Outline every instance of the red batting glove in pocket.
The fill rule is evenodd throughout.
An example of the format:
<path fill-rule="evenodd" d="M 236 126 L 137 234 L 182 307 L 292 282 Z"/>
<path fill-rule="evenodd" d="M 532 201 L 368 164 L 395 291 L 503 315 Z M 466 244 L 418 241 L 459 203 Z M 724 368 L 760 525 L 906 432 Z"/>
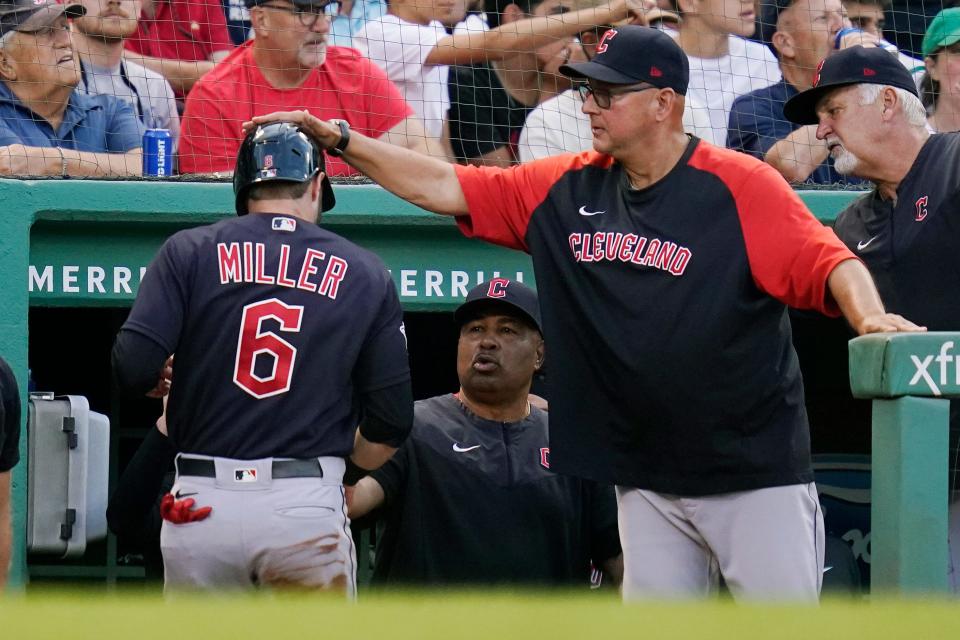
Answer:
<path fill-rule="evenodd" d="M 205 519 L 212 513 L 212 507 L 202 507 L 194 510 L 195 502 L 194 498 L 188 498 L 177 500 L 172 493 L 167 493 L 162 497 L 160 505 L 160 514 L 163 519 L 174 524 L 183 524 L 200 521 Z"/>

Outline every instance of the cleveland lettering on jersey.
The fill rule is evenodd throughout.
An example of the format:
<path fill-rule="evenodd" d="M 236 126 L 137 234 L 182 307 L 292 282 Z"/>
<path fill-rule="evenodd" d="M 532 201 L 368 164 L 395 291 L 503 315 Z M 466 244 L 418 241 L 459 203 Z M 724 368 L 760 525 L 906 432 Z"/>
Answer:
<path fill-rule="evenodd" d="M 250 283 L 280 286 L 314 292 L 332 299 L 336 299 L 339 287 L 345 276 L 349 265 L 347 261 L 334 255 L 327 256 L 325 252 L 310 248 L 305 251 L 303 259 L 298 269 L 290 273 L 290 245 L 280 244 L 279 259 L 275 265 L 268 265 L 265 257 L 266 247 L 262 242 L 248 242 L 217 243 L 217 255 L 220 283 L 224 285 L 234 283 Z M 326 266 L 318 283 L 310 278 L 320 272 L 320 266 L 326 259 Z M 272 267 L 271 272 L 267 272 L 268 267 Z"/>
<path fill-rule="evenodd" d="M 572 233 L 567 237 L 573 256 L 577 262 L 592 262 L 615 261 L 653 267 L 670 273 L 676 277 L 683 274 L 692 256 L 692 251 L 675 243 L 654 238 L 647 238 L 634 233 L 610 232 L 594 232 L 592 233 Z"/>

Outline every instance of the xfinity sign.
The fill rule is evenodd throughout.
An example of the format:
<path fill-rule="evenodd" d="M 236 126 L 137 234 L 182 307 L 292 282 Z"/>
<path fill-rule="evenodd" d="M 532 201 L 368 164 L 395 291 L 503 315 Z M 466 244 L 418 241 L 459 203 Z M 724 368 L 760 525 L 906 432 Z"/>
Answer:
<path fill-rule="evenodd" d="M 960 386 L 960 357 L 957 353 L 950 354 L 956 344 L 951 340 L 942 343 L 938 355 L 928 355 L 922 358 L 916 355 L 910 355 L 911 360 L 915 367 L 915 371 L 909 383 L 911 387 L 925 384 L 936 397 L 942 395 L 941 387 L 952 384 Z"/>

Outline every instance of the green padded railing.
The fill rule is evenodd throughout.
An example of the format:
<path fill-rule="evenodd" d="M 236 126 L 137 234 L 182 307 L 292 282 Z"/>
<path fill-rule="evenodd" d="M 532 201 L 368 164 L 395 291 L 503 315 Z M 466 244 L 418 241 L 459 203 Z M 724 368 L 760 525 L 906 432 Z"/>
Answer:
<path fill-rule="evenodd" d="M 923 334 L 881 334 L 858 337 L 849 343 L 851 389 L 856 398 L 872 398 L 871 591 L 875 593 L 944 593 L 948 591 L 948 479 L 949 397 L 960 397 L 960 333 L 931 332 Z"/>

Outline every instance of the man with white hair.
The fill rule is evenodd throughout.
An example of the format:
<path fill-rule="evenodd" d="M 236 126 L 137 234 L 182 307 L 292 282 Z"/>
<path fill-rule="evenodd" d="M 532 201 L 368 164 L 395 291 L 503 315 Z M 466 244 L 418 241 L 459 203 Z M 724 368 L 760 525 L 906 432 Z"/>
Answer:
<path fill-rule="evenodd" d="M 836 234 L 866 263 L 888 308 L 936 331 L 960 330 L 960 260 L 957 253 L 960 204 L 956 196 L 960 183 L 960 133 L 930 134 L 926 127 L 926 115 L 911 75 L 893 55 L 881 49 L 856 46 L 838 53 L 823 61 L 813 87 L 793 97 L 785 104 L 784 115 L 796 124 L 817 124 L 817 139 L 825 140 L 838 172 L 871 180 L 877 188 L 855 201 L 840 214 L 835 225 Z M 957 510 L 956 472 L 958 455 L 957 437 L 960 432 L 960 403 L 954 402 L 951 408 L 950 464 L 954 506 Z M 960 530 L 950 532 L 956 565 Z M 955 589 L 960 577 L 953 573 Z"/>

